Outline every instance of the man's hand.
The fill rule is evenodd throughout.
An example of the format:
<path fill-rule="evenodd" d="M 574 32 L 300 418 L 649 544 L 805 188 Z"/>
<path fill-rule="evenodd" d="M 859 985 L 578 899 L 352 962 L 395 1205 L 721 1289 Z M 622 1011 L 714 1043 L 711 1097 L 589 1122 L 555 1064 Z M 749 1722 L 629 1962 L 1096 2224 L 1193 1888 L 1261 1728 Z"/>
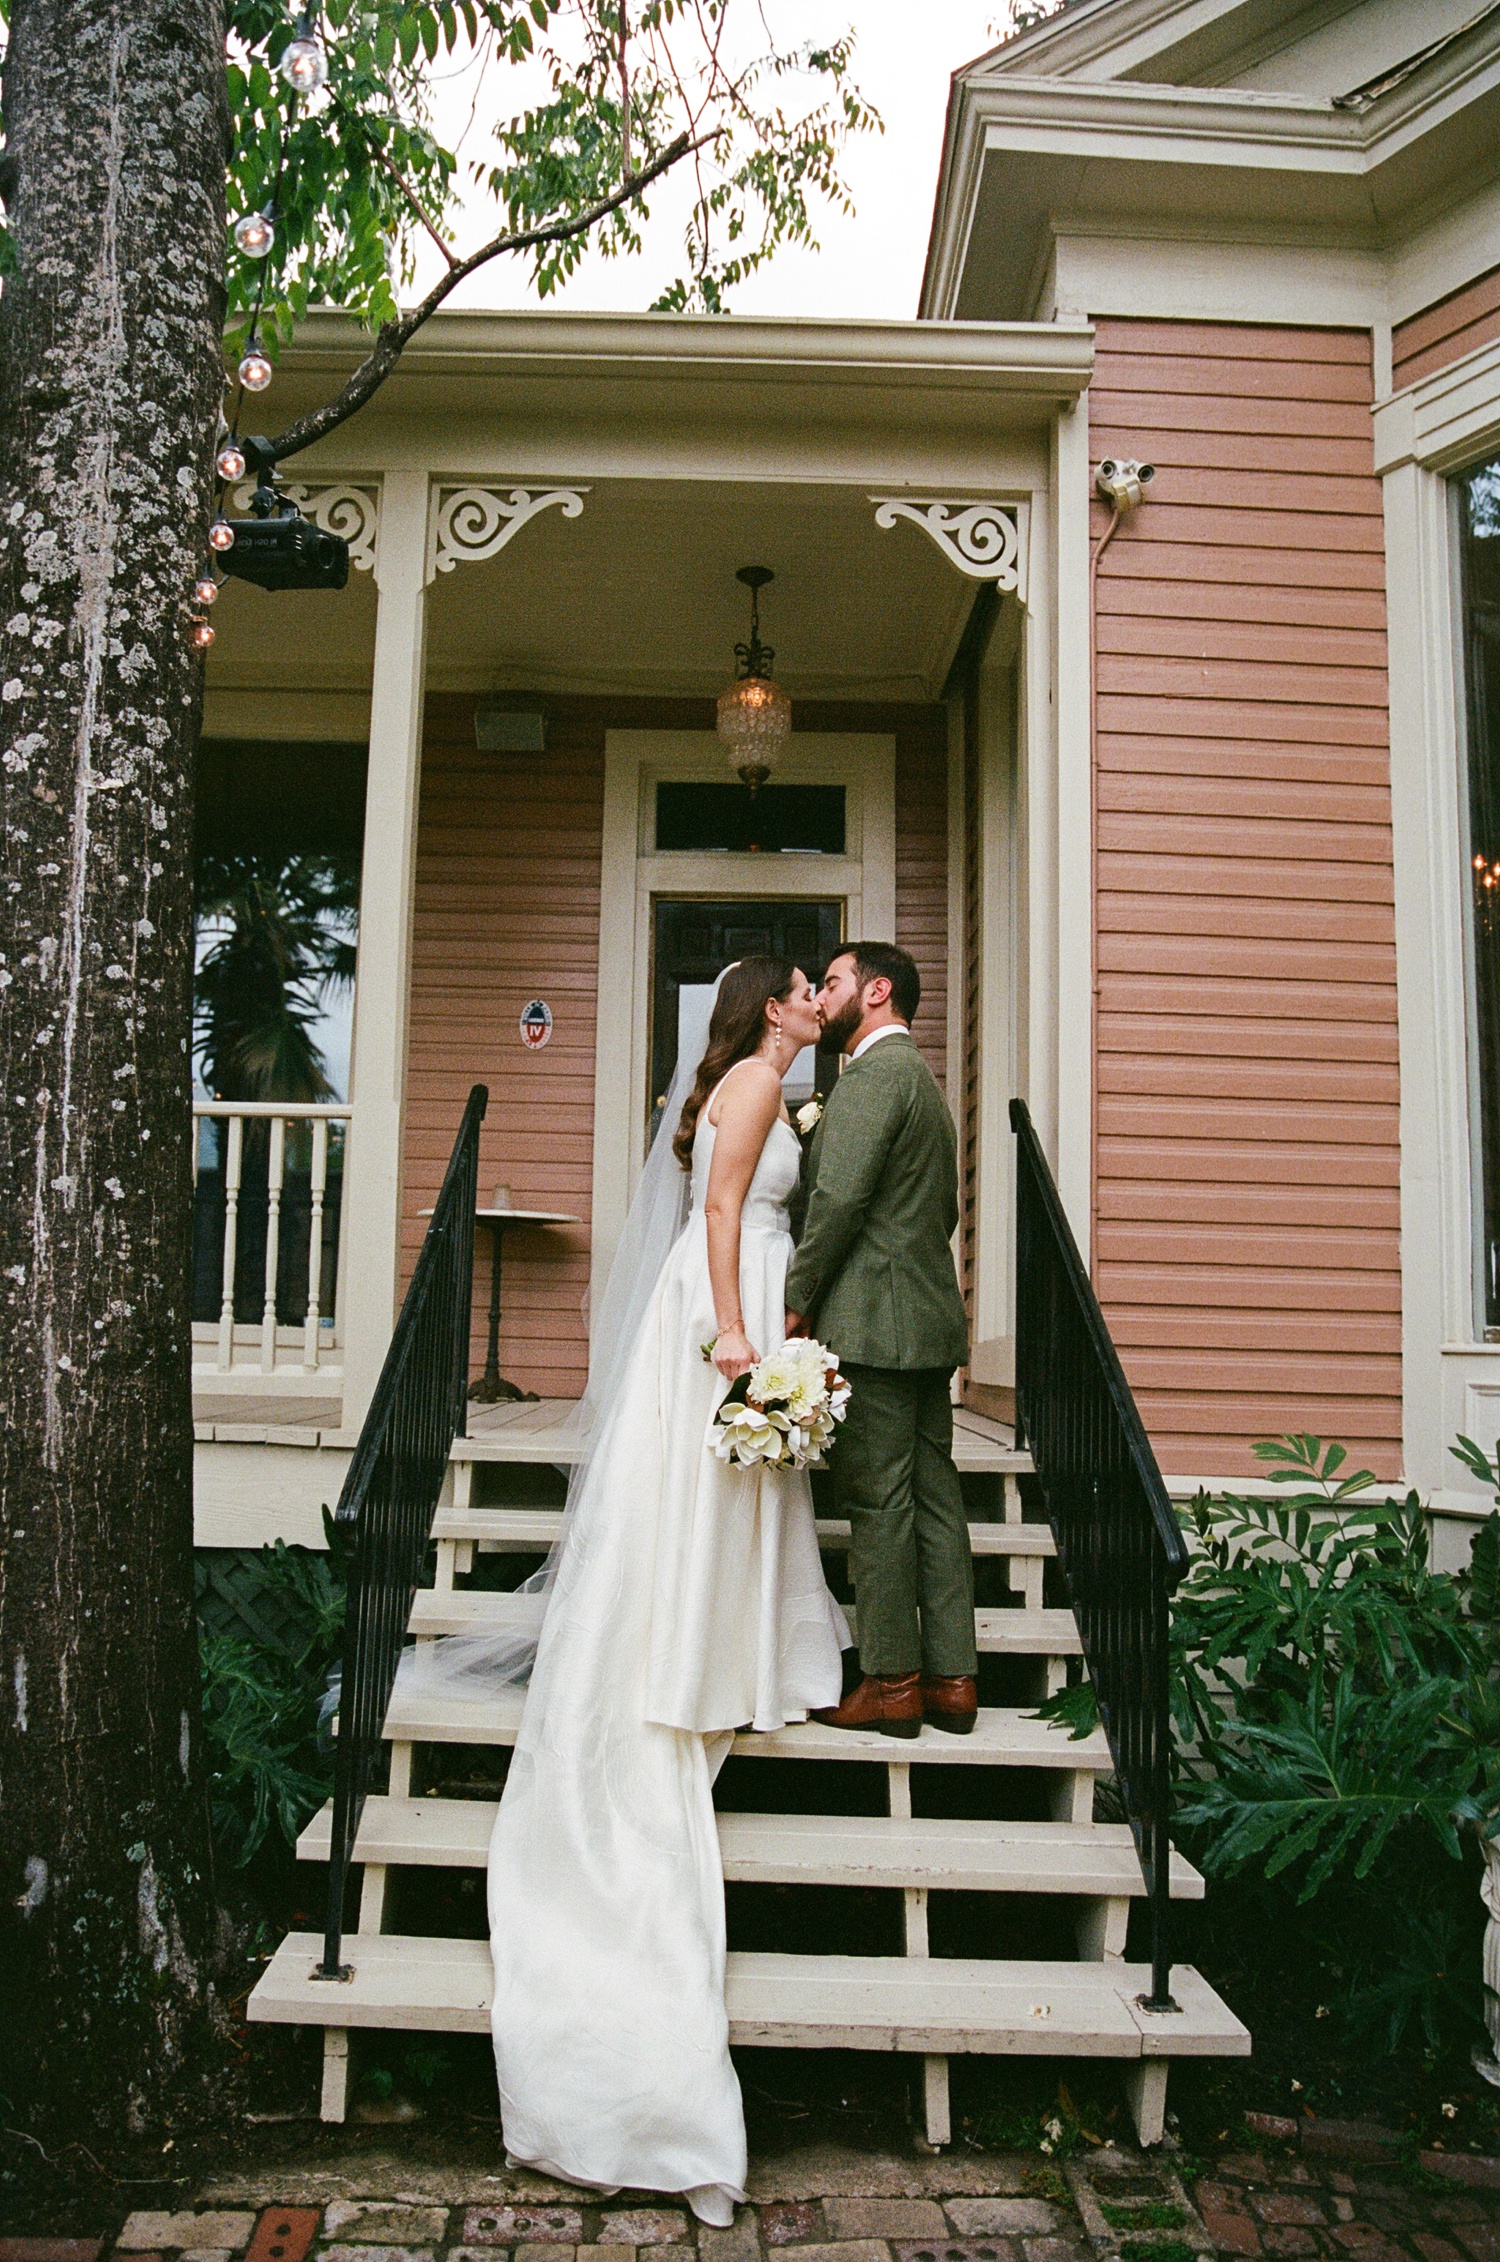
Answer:
<path fill-rule="evenodd" d="M 788 1310 L 785 1316 L 785 1332 L 788 1339 L 809 1337 L 811 1332 L 808 1320 L 804 1315 Z"/>

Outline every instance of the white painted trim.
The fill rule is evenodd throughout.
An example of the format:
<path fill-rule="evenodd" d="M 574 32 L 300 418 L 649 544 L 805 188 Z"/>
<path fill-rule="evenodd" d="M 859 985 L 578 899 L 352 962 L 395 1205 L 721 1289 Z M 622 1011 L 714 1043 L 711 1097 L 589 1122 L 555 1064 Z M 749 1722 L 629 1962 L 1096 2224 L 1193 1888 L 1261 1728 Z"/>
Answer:
<path fill-rule="evenodd" d="M 1056 531 L 1054 677 L 1057 779 L 1055 948 L 1058 1028 L 1056 1159 L 1058 1189 L 1085 1264 L 1090 1264 L 1093 1187 L 1093 1099 L 1095 1039 L 1093 813 L 1089 591 L 1089 502 L 1091 491 L 1087 395 L 1055 424 L 1053 506 Z"/>
<path fill-rule="evenodd" d="M 1131 38 L 1127 0 L 1112 0 L 1086 25 L 1078 8 L 958 76 L 950 110 L 920 308 L 923 317 L 943 320 L 965 301 L 971 242 L 984 229 L 986 200 L 1006 197 L 1011 179 L 1045 160 L 1062 160 L 1056 213 L 1018 222 L 1038 237 L 1025 313 L 1086 312 L 1367 326 L 1380 318 L 1400 322 L 1494 264 L 1500 184 L 1459 175 L 1468 139 L 1445 133 L 1500 85 L 1500 25 L 1483 21 L 1362 109 L 1337 108 L 1331 100 L 1241 87 L 1167 85 L 1149 68 L 1137 79 L 1123 75 L 1165 35 L 1176 42 L 1216 10 L 1154 0 L 1144 47 Z M 1159 263 L 1148 252 L 1121 259 L 1131 276 L 1085 294 L 1066 273 L 1050 288 L 1053 232 L 1123 239 L 1133 234 L 1163 246 Z M 1182 213 L 1182 168 L 1226 174 L 1224 190 L 1195 222 Z M 1240 243 L 1263 242 L 1268 258 L 1241 265 L 1251 284 L 1241 309 L 1225 302 Z M 1326 266 L 1332 289 L 1324 311 L 1296 270 Z M 1289 218 L 1285 176 L 1304 178 L 1300 216 Z M 1277 306 L 1276 264 L 1293 279 L 1284 308 Z M 1399 187 L 1376 181 L 1395 162 L 1404 168 Z M 1196 261 L 1176 244 L 1196 236 L 1204 243 Z M 1371 305 L 1364 304 L 1360 270 L 1368 274 Z M 1058 67 L 1073 52 L 1090 59 Z M 1114 217 L 1128 203 L 1133 221 Z"/>
<path fill-rule="evenodd" d="M 1375 411 L 1376 470 L 1383 475 L 1410 461 L 1434 472 L 1449 473 L 1486 458 L 1500 446 L 1500 341 L 1494 341 L 1407 388 Z"/>
<path fill-rule="evenodd" d="M 1392 246 L 1389 253 L 1391 317 L 1394 322 L 1404 322 L 1496 264 L 1496 247 L 1500 240 L 1500 179 L 1474 186 L 1459 200 L 1449 205 L 1426 225 Z"/>
<path fill-rule="evenodd" d="M 1384 482 L 1390 650 L 1390 708 L 1402 1129 L 1403 1383 L 1406 1472 L 1413 1485 L 1449 1500 L 1485 1496 L 1450 1457 L 1450 1443 L 1461 1431 L 1492 1447 L 1500 1420 L 1500 1391 L 1491 1383 L 1500 1349 L 1481 1342 L 1477 1285 L 1467 917 L 1466 776 L 1455 494 L 1449 474 L 1500 449 L 1500 346 L 1490 346 L 1405 390 L 1375 412 L 1376 460 Z"/>
<path fill-rule="evenodd" d="M 1059 803 L 1054 705 L 1056 614 L 1056 585 L 1051 571 L 1040 585 L 1034 580 L 1032 601 L 1023 616 L 1016 674 L 1020 786 L 1018 816 L 1022 878 L 1018 917 L 1024 988 L 1017 1072 L 1018 1089 L 1027 1100 L 1042 1148 L 1056 1169 L 1058 1149 L 1058 1062 L 1060 1041 L 1057 942 L 1059 919 L 1058 880 Z M 1033 516 L 1034 539 L 1044 552 L 1052 548 L 1055 507 L 1052 495 L 1038 497 Z"/>
<path fill-rule="evenodd" d="M 970 978 L 966 934 L 966 829 L 963 695 L 959 692 L 947 699 L 947 834 L 946 838 L 948 971 L 945 1043 L 946 1095 L 956 1121 L 961 1121 L 967 991 Z"/>
<path fill-rule="evenodd" d="M 1051 306 L 1040 302 L 1034 311 L 1092 318 L 1104 316 L 1308 326 L 1367 327 L 1387 319 L 1386 264 L 1377 252 L 1349 247 L 1286 241 L 1284 236 L 1261 238 L 1247 230 L 1194 228 L 1163 221 L 1160 225 L 1104 222 L 1089 228 L 1052 224 Z"/>
<path fill-rule="evenodd" d="M 979 675 L 977 744 L 978 894 L 978 963 L 972 974 L 978 986 L 978 1045 L 972 1349 L 969 1372 L 977 1383 L 1013 1384 L 1014 1268 L 1013 1138 L 1008 1119 L 1009 1100 L 1019 1087 L 1016 1064 L 1018 1011 L 1016 885 L 1017 665 L 1015 647 L 1000 623 Z"/>
<path fill-rule="evenodd" d="M 643 1158 L 650 1019 L 651 901 L 658 894 L 702 895 L 716 899 L 829 898 L 845 902 L 845 933 L 893 936 L 895 929 L 895 741 L 886 734 L 807 734 L 792 737 L 778 767 L 778 781 L 843 784 L 846 791 L 846 854 L 841 858 L 670 854 L 654 851 L 652 787 L 663 776 L 720 782 L 727 772 L 713 733 L 622 730 L 606 734 L 600 917 L 600 1008 L 597 1034 L 591 1241 L 591 1302 L 596 1309 Z"/>
<path fill-rule="evenodd" d="M 1103 81 L 1020 75 L 960 84 L 959 101 L 973 110 L 986 148 L 1012 154 L 1028 150 L 1094 159 L 1145 159 L 1158 162 L 1366 177 L 1442 121 L 1445 112 L 1472 104 L 1500 83 L 1500 28 L 1490 22 L 1362 109 L 1339 108 L 1325 97 L 1228 86 L 1183 86 L 1118 79 Z"/>
<path fill-rule="evenodd" d="M 369 749 L 350 1087 L 351 1122 L 345 1180 L 341 1307 L 345 1334 L 344 1426 L 356 1429 L 370 1403 L 394 1323 L 400 1267 L 401 1199 L 415 855 L 422 740 L 429 493 L 425 471 L 388 474 L 383 482 L 376 580 L 379 592 L 370 707 Z"/>
<path fill-rule="evenodd" d="M 365 692 L 326 691 L 295 687 L 265 690 L 210 685 L 206 690 L 202 731 L 205 738 L 250 738 L 279 741 L 365 742 L 370 725 L 370 695 Z"/>
<path fill-rule="evenodd" d="M 629 315 L 543 310 L 485 312 L 449 309 L 429 318 L 404 350 L 398 378 L 465 375 L 658 381 L 679 392 L 728 379 L 769 384 L 793 382 L 920 390 L 993 390 L 1071 398 L 1088 382 L 1093 352 L 1086 330 L 1028 323 L 859 320 L 719 315 Z M 368 351 L 368 339 L 356 322 L 336 313 L 316 309 L 306 316 L 282 359 L 286 371 L 328 377 L 347 375 Z M 305 462 L 323 470 L 324 456 L 309 450 Z"/>

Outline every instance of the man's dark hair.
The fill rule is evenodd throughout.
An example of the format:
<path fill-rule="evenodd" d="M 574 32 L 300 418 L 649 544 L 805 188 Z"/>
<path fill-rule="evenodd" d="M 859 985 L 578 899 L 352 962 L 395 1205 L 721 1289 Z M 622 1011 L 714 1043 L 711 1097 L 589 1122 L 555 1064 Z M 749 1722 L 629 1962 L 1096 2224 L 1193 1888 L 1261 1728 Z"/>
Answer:
<path fill-rule="evenodd" d="M 860 989 L 875 979 L 885 977 L 891 984 L 891 1003 L 897 1014 L 909 1024 L 914 1020 L 920 1003 L 921 987 L 917 965 L 908 953 L 894 944 L 876 941 L 861 941 L 844 945 L 836 956 L 850 956 L 854 961 L 856 983 Z"/>

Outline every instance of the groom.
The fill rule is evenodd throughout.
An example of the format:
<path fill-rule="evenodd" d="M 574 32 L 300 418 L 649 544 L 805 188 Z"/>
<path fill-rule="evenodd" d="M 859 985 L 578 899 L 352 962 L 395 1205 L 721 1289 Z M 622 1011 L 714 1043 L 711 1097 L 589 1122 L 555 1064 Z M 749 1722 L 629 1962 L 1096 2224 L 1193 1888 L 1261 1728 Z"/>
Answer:
<path fill-rule="evenodd" d="M 837 1353 L 852 1393 L 833 1457 L 836 1497 L 850 1520 L 862 1682 L 835 1708 L 816 1715 L 829 1724 L 915 1738 L 924 1722 L 960 1735 L 973 1729 L 977 1713 L 973 1573 L 968 1527 L 952 1450 L 951 1375 L 967 1356 L 967 1326 L 950 1245 L 958 1214 L 956 1136 L 946 1104 L 910 1033 L 921 991 L 917 968 L 905 950 L 879 942 L 852 944 L 831 962 L 818 1000 L 828 1035 L 849 1058 L 810 1143 L 807 1220 L 786 1283 L 788 1335 L 815 1333 Z"/>

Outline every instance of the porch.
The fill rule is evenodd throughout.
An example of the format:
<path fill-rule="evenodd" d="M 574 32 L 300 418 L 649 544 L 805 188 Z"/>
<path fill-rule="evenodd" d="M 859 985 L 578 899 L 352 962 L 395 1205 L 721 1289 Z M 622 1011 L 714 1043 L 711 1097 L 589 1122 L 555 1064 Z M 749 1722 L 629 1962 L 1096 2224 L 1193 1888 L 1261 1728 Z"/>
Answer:
<path fill-rule="evenodd" d="M 1087 709 L 1068 599 L 1086 535 L 1086 433 L 1074 407 L 1091 362 L 1088 333 L 1059 326 L 825 324 L 452 316 L 432 326 L 371 412 L 286 472 L 304 511 L 352 538 L 348 590 L 274 595 L 231 581 L 219 605 L 206 720 L 220 796 L 238 791 L 251 828 L 295 801 L 313 828 L 332 810 L 358 841 L 359 930 L 348 1090 L 323 1107 L 201 1102 L 195 1401 L 213 1544 L 232 1544 L 231 1495 L 245 1499 L 244 1545 L 273 1535 L 254 1498 L 274 1446 L 345 1452 L 359 1430 L 467 1084 L 483 1077 L 493 1094 L 480 1165 L 481 1203 L 554 1213 L 572 1222 L 505 1232 L 498 1365 L 508 1379 L 548 1401 L 576 1398 L 587 1367 L 587 1321 L 693 998 L 732 955 L 771 943 L 817 971 L 843 936 L 891 933 L 918 958 L 925 990 L 916 1033 L 960 1120 L 966 1147 L 964 1253 L 977 1347 L 969 1382 L 979 1411 L 1005 1412 L 1010 1354 L 1006 1099 L 1025 1089 L 1087 1238 L 1087 1062 L 1065 1056 L 1058 1029 L 1087 1009 L 1087 947 L 1058 911 L 1087 884 L 1062 807 L 1087 781 Z M 793 733 L 763 801 L 787 816 L 780 832 L 750 835 L 712 705 L 748 624 L 739 566 L 771 567 L 761 624 L 793 706 Z M 350 352 L 341 326 L 314 319 L 277 383 L 292 411 Z M 484 1367 L 490 1280 L 481 1239 L 471 1348 L 475 1375 Z M 534 1001 L 549 1013 L 542 1045 L 524 1041 L 521 1016 Z M 331 1497 L 329 1468 L 276 1494 Z M 258 1456 L 233 1478 L 227 1449 Z"/>

